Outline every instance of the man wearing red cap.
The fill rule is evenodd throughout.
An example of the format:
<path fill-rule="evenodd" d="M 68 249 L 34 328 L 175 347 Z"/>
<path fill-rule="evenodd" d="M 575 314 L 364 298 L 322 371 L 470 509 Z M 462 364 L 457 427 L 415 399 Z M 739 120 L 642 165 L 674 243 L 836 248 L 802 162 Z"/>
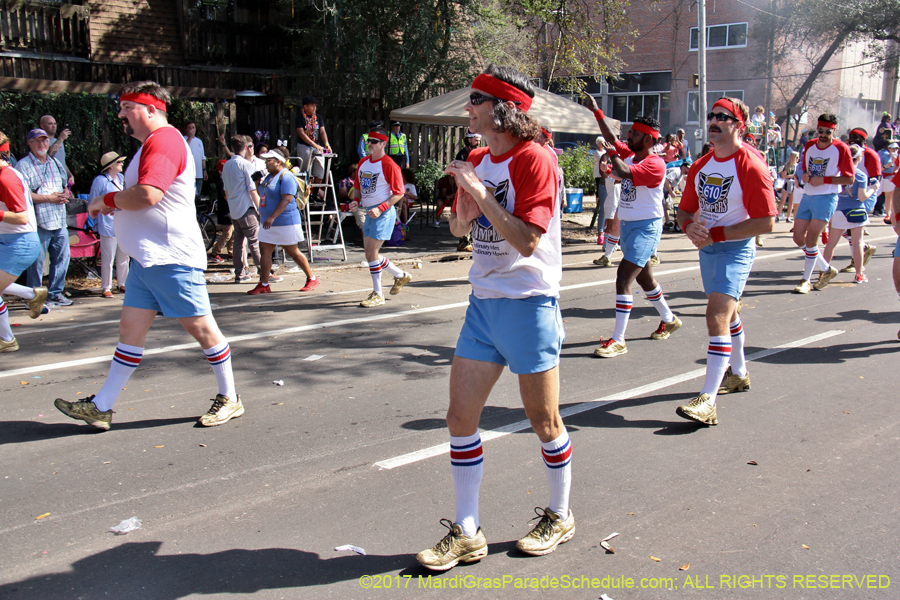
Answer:
<path fill-rule="evenodd" d="M 794 288 L 794 293 L 807 294 L 814 288 L 821 291 L 839 272 L 828 264 L 819 252 L 818 241 L 836 208 L 841 185 L 853 183 L 854 170 L 848 145 L 834 138 L 838 118 L 832 114 L 823 114 L 818 117 L 817 130 L 818 137 L 808 142 L 802 154 L 799 169 L 804 187 L 804 195 L 796 214 L 792 240 L 805 252 L 806 257 L 802 281 Z M 820 277 L 813 287 L 809 282 L 815 266 L 820 268 Z"/>
<path fill-rule="evenodd" d="M 451 232 L 457 237 L 472 232 L 474 249 L 469 279 L 473 288 L 451 369 L 447 423 L 450 434 L 450 455 L 456 499 L 456 520 L 440 520 L 450 531 L 437 545 L 416 555 L 419 563 L 430 569 L 444 572 L 460 562 L 475 562 L 488 555 L 487 541 L 479 525 L 479 494 L 484 466 L 482 444 L 478 428 L 483 407 L 506 365 L 517 375 L 524 410 L 541 442 L 542 456 L 550 490 L 550 504 L 534 509 L 540 519 L 534 529 L 516 544 L 519 551 L 533 555 L 546 555 L 573 537 L 576 524 L 568 503 L 571 483 L 571 443 L 559 412 L 559 360 L 564 334 L 558 299 L 562 272 L 560 209 L 556 193 L 557 175 L 548 153 L 533 141 L 540 133 L 540 126 L 527 113 L 536 94 L 527 77 L 512 68 L 490 65 L 473 81 L 467 109 L 470 131 L 482 134 L 488 146 L 472 150 L 467 161 L 452 161 L 444 172 L 456 179 L 459 190 L 450 217 Z"/>
<path fill-rule="evenodd" d="M 220 331 L 212 314 L 203 271 L 207 267 L 205 250 L 195 215 L 195 167 L 186 142 L 177 130 L 168 124 L 167 113 L 170 94 L 154 81 L 127 83 L 120 91 L 120 118 L 126 133 L 143 143 L 125 172 L 125 189 L 92 198 L 88 207 L 91 216 L 116 212 L 114 224 L 117 244 L 133 259 L 127 280 L 120 327 L 120 337 L 105 384 L 98 393 L 75 403 L 57 399 L 54 406 L 73 419 L 80 419 L 99 429 L 108 430 L 111 424 L 114 403 L 142 358 L 147 334 L 158 312 L 169 318 L 177 318 L 184 329 L 199 342 L 215 375 L 219 389 L 212 406 L 198 421 L 203 426 L 219 425 L 243 414 L 244 409 L 235 390 L 229 344 Z"/>
<path fill-rule="evenodd" d="M 772 231 L 776 212 L 774 192 L 771 176 L 764 160 L 755 149 L 741 142 L 750 110 L 739 99 L 722 97 L 713 106 L 708 118 L 708 136 L 715 149 L 699 159 L 690 169 L 678 213 L 680 227 L 698 249 L 704 290 L 708 297 L 706 316 L 709 338 L 705 383 L 701 393 L 676 411 L 679 416 L 707 425 L 717 425 L 716 395 L 750 390 L 750 382 L 744 354 L 744 332 L 737 306 L 756 255 L 755 237 Z"/>
<path fill-rule="evenodd" d="M 387 258 L 379 254 L 382 244 L 391 238 L 397 218 L 395 206 L 404 196 L 404 184 L 400 167 L 385 153 L 389 139 L 388 132 L 380 126 L 369 131 L 367 142 L 370 152 L 368 156 L 359 161 L 351 194 L 351 198 L 359 201 L 361 207 L 367 211 L 366 217 L 363 227 L 363 243 L 373 283 L 373 290 L 368 297 L 361 302 L 360 306 L 368 308 L 384 305 L 385 301 L 381 280 L 382 271 L 386 271 L 396 279 L 389 293 L 396 296 L 411 279 L 411 275 L 399 268 Z"/>
<path fill-rule="evenodd" d="M 660 325 L 651 335 L 651 339 L 666 340 L 683 324 L 668 306 L 659 283 L 654 278 L 650 259 L 655 254 L 661 238 L 664 214 L 663 205 L 666 165 L 662 158 L 652 153 L 651 149 L 660 140 L 659 123 L 654 117 L 636 117 L 627 135 L 627 144 L 618 140 L 592 96 L 587 96 L 604 138 L 602 142 L 610 159 L 614 173 L 622 179 L 621 190 L 617 213 L 620 223 L 619 243 L 623 252 L 623 258 L 617 270 L 615 307 L 616 317 L 614 333 L 593 352 L 596 357 L 608 358 L 626 354 L 625 333 L 633 303 L 632 287 L 635 279 L 661 317 Z"/>

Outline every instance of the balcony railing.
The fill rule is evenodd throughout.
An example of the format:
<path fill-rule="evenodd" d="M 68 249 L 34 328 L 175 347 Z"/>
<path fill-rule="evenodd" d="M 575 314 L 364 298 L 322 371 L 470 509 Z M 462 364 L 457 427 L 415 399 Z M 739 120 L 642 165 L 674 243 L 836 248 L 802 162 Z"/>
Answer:
<path fill-rule="evenodd" d="M 278 67 L 289 61 L 292 36 L 284 29 L 275 25 L 264 26 L 201 20 L 186 20 L 184 24 L 185 30 L 185 53 L 188 60 L 197 62 L 268 68 Z"/>
<path fill-rule="evenodd" d="M 4 50 L 22 50 L 66 54 L 87 57 L 90 52 L 89 19 L 89 7 L 55 2 L 43 2 L 36 0 L 0 0 L 0 46 Z"/>

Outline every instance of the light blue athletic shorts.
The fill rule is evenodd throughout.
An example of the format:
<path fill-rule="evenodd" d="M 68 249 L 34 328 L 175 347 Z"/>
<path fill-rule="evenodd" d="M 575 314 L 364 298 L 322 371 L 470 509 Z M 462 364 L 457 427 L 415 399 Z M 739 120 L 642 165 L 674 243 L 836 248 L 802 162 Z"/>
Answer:
<path fill-rule="evenodd" d="M 378 240 L 387 240 L 391 239 L 396 221 L 396 209 L 392 205 L 388 210 L 376 219 L 371 218 L 367 213 L 363 227 L 363 236 Z"/>
<path fill-rule="evenodd" d="M 634 221 L 620 221 L 620 237 L 619 244 L 623 252 L 624 259 L 640 267 L 644 267 L 651 257 L 656 251 L 661 240 L 662 228 L 662 218 L 656 218 Z"/>
<path fill-rule="evenodd" d="M 131 307 L 157 311 L 170 318 L 181 318 L 201 316 L 212 313 L 203 270 L 179 265 L 160 265 L 144 268 L 136 260 L 132 260 L 126 283 L 126 289 L 123 305 Z"/>
<path fill-rule="evenodd" d="M 756 255 L 755 237 L 747 239 L 714 243 L 699 250 L 699 259 L 704 290 L 707 295 L 716 292 L 730 296 L 737 300 L 742 294 Z"/>
<path fill-rule="evenodd" d="M 40 244 L 37 232 L 28 232 L 26 233 L 16 233 L 0 234 L 0 270 L 17 277 L 36 261 L 38 257 Z"/>
<path fill-rule="evenodd" d="M 837 206 L 838 200 L 837 194 L 830 194 L 812 195 L 804 194 L 797 211 L 795 215 L 795 220 L 809 220 L 816 219 L 829 222 Z"/>
<path fill-rule="evenodd" d="M 462 329 L 458 338 L 455 355 L 460 357 L 508 366 L 514 374 L 528 374 L 544 372 L 558 365 L 565 334 L 558 299 L 542 295 L 521 299 L 508 299 L 502 298 L 480 299 L 470 294 L 469 304 Z"/>
<path fill-rule="evenodd" d="M 896 258 L 900 257 L 900 236 L 898 236 L 898 239 L 895 246 L 894 257 Z"/>

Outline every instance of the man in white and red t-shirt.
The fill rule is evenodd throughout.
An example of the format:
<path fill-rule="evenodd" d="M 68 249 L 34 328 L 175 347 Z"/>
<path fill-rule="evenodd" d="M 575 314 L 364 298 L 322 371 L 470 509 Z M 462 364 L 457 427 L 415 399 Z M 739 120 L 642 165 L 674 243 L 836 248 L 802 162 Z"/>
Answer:
<path fill-rule="evenodd" d="M 798 168 L 804 184 L 804 195 L 796 214 L 792 240 L 805 252 L 805 259 L 803 278 L 793 291 L 799 294 L 807 294 L 812 288 L 823 289 L 839 272 L 830 266 L 819 253 L 818 240 L 832 216 L 837 205 L 841 185 L 854 183 L 854 170 L 848 145 L 834 138 L 838 118 L 832 114 L 823 114 L 818 117 L 817 131 L 818 137 L 808 142 L 802 154 Z M 820 268 L 820 277 L 813 287 L 809 282 L 815 266 Z"/>
<path fill-rule="evenodd" d="M 604 138 L 603 144 L 609 156 L 614 173 L 622 179 L 618 211 L 620 226 L 619 243 L 623 252 L 623 259 L 617 270 L 615 307 L 616 317 L 614 334 L 593 351 L 595 356 L 607 358 L 627 353 L 625 334 L 633 303 L 632 286 L 636 280 L 661 317 L 660 325 L 651 335 L 651 339 L 666 340 L 683 324 L 673 313 L 664 298 L 661 287 L 653 276 L 650 259 L 655 254 L 661 239 L 664 213 L 663 206 L 666 165 L 662 158 L 652 153 L 653 146 L 659 141 L 660 123 L 653 117 L 636 117 L 627 135 L 627 144 L 618 140 L 592 96 L 587 96 Z"/>
<path fill-rule="evenodd" d="M 369 308 L 384 305 L 385 301 L 381 281 L 381 273 L 385 270 L 395 278 L 390 294 L 397 295 L 410 280 L 412 275 L 400 269 L 388 259 L 379 254 L 382 244 L 391 238 L 397 219 L 396 205 L 404 196 L 404 184 L 400 167 L 386 153 L 386 148 L 389 138 L 387 131 L 379 126 L 369 131 L 367 143 L 371 154 L 359 161 L 351 191 L 351 199 L 358 200 L 361 208 L 366 210 L 366 217 L 363 227 L 363 244 L 373 283 L 373 290 L 368 297 L 361 302 L 360 306 Z"/>
<path fill-rule="evenodd" d="M 143 143 L 125 172 L 125 190 L 91 198 L 88 209 L 92 216 L 116 212 L 115 231 L 118 244 L 132 260 L 127 282 L 120 327 L 120 336 L 107 379 L 98 393 L 75 403 L 57 399 L 54 405 L 64 414 L 104 430 L 110 428 L 115 400 L 142 359 L 146 336 L 158 311 L 168 318 L 177 318 L 185 330 L 199 342 L 215 375 L 219 390 L 212 406 L 198 421 L 203 426 L 219 425 L 243 414 L 244 409 L 235 390 L 229 344 L 220 331 L 212 314 L 203 271 L 206 267 L 206 256 L 195 213 L 195 167 L 185 140 L 167 121 L 168 92 L 154 81 L 127 83 L 120 91 L 120 110 L 118 116 L 123 122 L 125 132 Z"/>
<path fill-rule="evenodd" d="M 709 336 L 706 379 L 701 393 L 676 411 L 679 416 L 708 425 L 717 425 L 716 395 L 750 390 L 750 382 L 745 360 L 743 327 L 737 307 L 756 255 L 755 237 L 772 231 L 776 213 L 773 183 L 766 163 L 756 151 L 741 142 L 749 110 L 739 99 L 721 98 L 713 104 L 709 119 L 708 136 L 715 149 L 698 159 L 690 169 L 678 213 L 678 221 L 682 230 L 699 250 L 702 281 L 708 298 L 706 317 Z"/>
<path fill-rule="evenodd" d="M 456 179 L 459 188 L 449 221 L 454 237 L 473 233 L 473 263 L 469 276 L 473 289 L 451 367 L 450 398 L 447 420 L 450 436 L 450 454 L 456 498 L 456 519 L 447 525 L 450 531 L 437 545 L 416 555 L 419 563 L 432 570 L 446 571 L 460 562 L 474 562 L 488 555 L 487 542 L 479 524 L 478 501 L 483 469 L 482 443 L 478 430 L 482 409 L 506 365 L 517 375 L 525 412 L 541 442 L 542 455 L 550 489 L 550 504 L 536 510 L 540 519 L 534 530 L 517 543 L 518 550 L 533 555 L 546 555 L 574 535 L 574 518 L 568 504 L 571 481 L 571 444 L 559 411 L 559 360 L 564 334 L 558 299 L 561 276 L 561 230 L 556 170 L 546 150 L 533 141 L 540 133 L 540 125 L 526 114 L 536 93 L 526 77 L 512 68 L 491 65 L 474 80 L 466 110 L 470 116 L 469 130 L 482 135 L 488 146 L 472 150 L 466 161 L 452 161 L 444 172 Z"/>

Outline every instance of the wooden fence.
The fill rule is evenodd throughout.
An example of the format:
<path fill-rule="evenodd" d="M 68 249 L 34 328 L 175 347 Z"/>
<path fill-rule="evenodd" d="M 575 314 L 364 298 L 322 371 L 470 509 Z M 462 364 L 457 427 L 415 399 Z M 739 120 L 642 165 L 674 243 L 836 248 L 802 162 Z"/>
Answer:
<path fill-rule="evenodd" d="M 1 0 L 0 5 L 0 46 L 6 50 L 28 50 L 45 52 L 70 54 L 74 56 L 87 57 L 90 52 L 89 25 L 89 12 L 87 6 L 16 0 Z"/>

